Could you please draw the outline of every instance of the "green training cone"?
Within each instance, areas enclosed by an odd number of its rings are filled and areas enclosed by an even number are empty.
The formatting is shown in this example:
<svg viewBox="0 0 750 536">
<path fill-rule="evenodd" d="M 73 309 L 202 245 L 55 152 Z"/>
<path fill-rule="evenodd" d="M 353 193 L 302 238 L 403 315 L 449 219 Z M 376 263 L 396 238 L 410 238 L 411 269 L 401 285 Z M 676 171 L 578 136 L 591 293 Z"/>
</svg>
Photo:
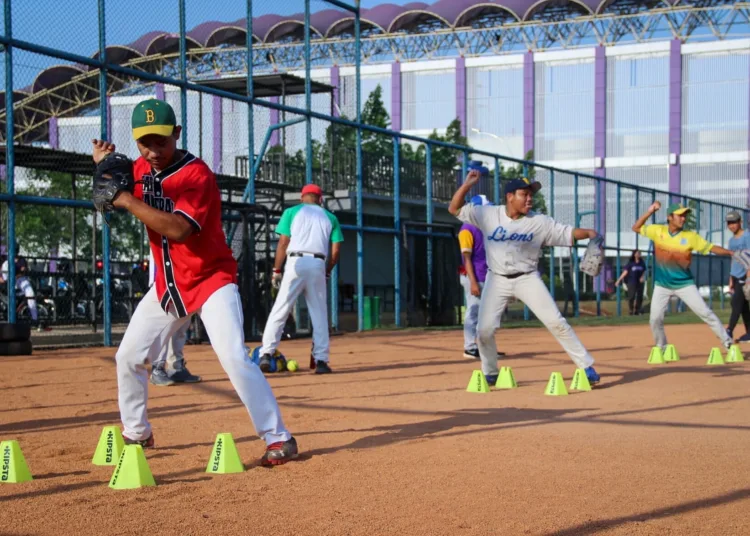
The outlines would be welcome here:
<svg viewBox="0 0 750 536">
<path fill-rule="evenodd" d="M 679 355 L 674 345 L 672 344 L 668 344 L 665 349 L 663 356 L 665 362 L 675 362 L 680 361 Z"/>
<path fill-rule="evenodd" d="M 0 468 L 0 483 L 20 483 L 34 480 L 26 462 L 19 444 L 17 440 L 8 440 L 0 442 L 0 455 L 2 458 Z"/>
<path fill-rule="evenodd" d="M 105 426 L 102 431 L 92 460 L 93 465 L 105 466 L 117 464 L 124 448 L 124 440 L 118 426 Z"/>
<path fill-rule="evenodd" d="M 725 362 L 729 363 L 744 362 L 744 357 L 741 351 L 739 345 L 733 344 L 730 348 Z"/>
<path fill-rule="evenodd" d="M 219 433 L 216 438 L 215 443 L 208 462 L 206 470 L 207 473 L 223 474 L 232 473 L 240 473 L 244 471 L 244 467 L 242 463 L 231 433 Z"/>
<path fill-rule="evenodd" d="M 568 395 L 567 389 L 566 389 L 562 375 L 560 372 L 553 372 L 550 377 L 545 391 L 545 395 L 554 396 L 564 396 Z"/>
<path fill-rule="evenodd" d="M 156 484 L 145 456 L 141 445 L 137 444 L 126 445 L 110 480 L 109 487 L 113 489 L 133 489 L 148 486 L 156 486 Z"/>
<path fill-rule="evenodd" d="M 721 353 L 721 350 L 717 347 L 712 348 L 707 361 L 706 365 L 724 365 L 725 363 Z"/>
<path fill-rule="evenodd" d="M 664 357 L 661 348 L 655 345 L 651 350 L 648 360 L 648 364 L 661 364 L 665 363 Z"/>
<path fill-rule="evenodd" d="M 514 377 L 511 367 L 503 366 L 505 367 L 501 367 L 495 386 L 498 389 L 513 389 L 517 388 L 517 383 Z"/>
<path fill-rule="evenodd" d="M 593 390 L 584 369 L 578 368 L 575 372 L 572 380 L 569 387 L 570 390 L 587 391 Z"/>
<path fill-rule="evenodd" d="M 486 393 L 490 392 L 489 386 L 485 376 L 481 370 L 474 370 L 469 383 L 466 390 L 467 392 L 478 393 Z"/>
</svg>

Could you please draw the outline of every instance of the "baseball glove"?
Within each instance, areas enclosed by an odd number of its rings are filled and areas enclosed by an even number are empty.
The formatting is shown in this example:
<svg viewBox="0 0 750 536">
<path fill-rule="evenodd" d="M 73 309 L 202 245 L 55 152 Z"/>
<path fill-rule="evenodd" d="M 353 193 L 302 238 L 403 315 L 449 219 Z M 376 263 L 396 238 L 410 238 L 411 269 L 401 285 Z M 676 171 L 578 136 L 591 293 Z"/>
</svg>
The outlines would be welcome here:
<svg viewBox="0 0 750 536">
<path fill-rule="evenodd" d="M 738 250 L 733 253 L 732 257 L 733 261 L 738 262 L 746 271 L 750 270 L 750 250 L 745 249 L 743 250 Z"/>
<path fill-rule="evenodd" d="M 110 153 L 97 165 L 93 180 L 93 202 L 97 210 L 101 213 L 114 211 L 115 208 L 112 203 L 119 193 L 124 190 L 133 193 L 135 185 L 133 173 L 133 162 L 125 155 L 118 153 Z"/>
<path fill-rule="evenodd" d="M 590 240 L 580 265 L 580 270 L 585 273 L 592 276 L 596 276 L 600 273 L 604 259 L 603 238 L 601 235 L 597 235 L 596 237 Z"/>
</svg>

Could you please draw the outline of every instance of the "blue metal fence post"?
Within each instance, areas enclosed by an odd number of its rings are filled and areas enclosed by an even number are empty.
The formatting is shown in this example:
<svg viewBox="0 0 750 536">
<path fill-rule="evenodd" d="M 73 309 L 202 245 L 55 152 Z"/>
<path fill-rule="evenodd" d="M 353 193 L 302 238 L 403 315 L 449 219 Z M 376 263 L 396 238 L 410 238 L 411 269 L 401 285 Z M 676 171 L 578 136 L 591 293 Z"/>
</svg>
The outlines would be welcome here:
<svg viewBox="0 0 750 536">
<path fill-rule="evenodd" d="M 721 266 L 721 279 L 722 283 L 720 286 L 720 309 L 723 310 L 725 306 L 724 302 L 725 298 L 723 289 L 724 283 L 726 280 L 724 269 L 726 263 L 722 261 Z M 725 221 L 725 217 L 724 210 L 722 210 L 722 214 L 721 235 L 721 244 L 724 248 L 726 243 L 725 238 L 725 227 L 726 229 Z"/>
<path fill-rule="evenodd" d="M 253 72 L 253 17 L 252 0 L 247 0 L 246 7 L 246 54 L 247 72 L 246 81 L 248 98 L 252 100 L 254 97 Z M 250 101 L 247 105 L 248 109 L 248 172 L 255 168 L 254 109 L 253 105 Z M 256 198 L 255 177 L 251 178 L 249 186 L 249 202 L 254 205 Z"/>
<path fill-rule="evenodd" d="M 185 0 L 179 0 L 179 49 L 180 55 L 179 59 L 180 77 L 182 84 L 180 88 L 181 100 L 181 123 L 182 129 L 181 133 L 182 145 L 182 150 L 188 150 L 188 126 L 187 103 L 187 89 L 186 85 L 187 81 L 186 23 Z"/>
<path fill-rule="evenodd" d="M 523 314 L 524 320 L 527 321 L 530 319 L 530 312 L 528 307 L 524 302 Z M 523 168 L 523 177 L 528 179 L 529 173 L 528 163 L 524 163 Z"/>
<path fill-rule="evenodd" d="M 395 325 L 401 328 L 401 236 L 400 229 L 401 225 L 400 218 L 400 138 L 393 137 L 393 155 L 394 167 L 393 188 L 394 232 L 394 305 Z"/>
<path fill-rule="evenodd" d="M 433 222 L 433 190 L 432 167 L 432 148 L 430 144 L 427 144 L 425 157 L 426 159 L 426 175 L 425 180 L 426 190 L 425 194 L 426 202 L 426 223 L 428 224 L 427 231 L 429 234 L 427 238 L 427 249 L 426 253 L 427 259 L 427 297 L 428 309 L 430 306 L 432 295 L 433 265 L 433 241 L 432 234 L 433 228 L 430 226 Z"/>
<path fill-rule="evenodd" d="M 554 301 L 555 297 L 555 274 L 554 261 L 555 263 L 554 247 L 550 247 L 549 285 L 550 293 Z M 554 171 L 550 171 L 550 217 L 554 219 L 554 213 L 555 215 L 554 206 Z"/>
<path fill-rule="evenodd" d="M 304 45 L 305 67 L 305 103 L 307 114 L 305 119 L 306 125 L 306 184 L 312 183 L 313 167 L 312 128 L 312 117 L 308 114 L 312 111 L 311 82 L 311 47 L 310 24 L 311 11 L 310 0 L 305 0 L 305 4 Z M 362 142 L 358 139 L 358 145 Z"/>
<path fill-rule="evenodd" d="M 361 108 L 361 39 L 360 14 L 358 11 L 355 15 L 355 83 L 356 120 L 357 124 L 356 131 L 356 195 L 357 207 L 356 211 L 357 237 L 357 290 L 358 302 L 357 306 L 358 322 L 358 331 L 364 331 L 364 275 L 363 242 L 364 238 L 363 225 L 363 185 L 362 152 Z"/>
<path fill-rule="evenodd" d="M 577 243 L 574 242 L 571 250 L 573 266 L 574 300 L 573 308 L 575 317 L 579 317 L 580 284 L 580 279 L 578 269 L 578 252 Z M 574 217 L 577 225 L 579 225 L 579 202 L 578 198 L 579 186 L 579 175 L 574 172 Z"/>
<path fill-rule="evenodd" d="M 6 135 L 6 149 L 6 172 L 7 188 L 10 199 L 8 203 L 8 273 L 8 280 L 7 289 L 15 289 L 16 273 L 14 260 L 17 253 L 16 248 L 15 218 L 14 149 L 14 121 L 6 118 L 13 118 L 13 47 L 9 45 L 5 47 L 5 87 Z M 5 33 L 8 38 L 12 38 L 12 0 L 5 0 L 4 8 Z M 7 294 L 8 300 L 8 319 L 10 323 L 17 323 L 16 310 L 17 305 L 15 292 L 9 290 Z"/>
<path fill-rule="evenodd" d="M 616 270 L 616 276 L 618 279 L 621 272 L 621 191 L 621 185 L 619 182 L 616 186 L 616 197 L 617 203 L 616 214 L 617 222 L 616 226 L 617 230 L 617 247 Z M 622 316 L 621 301 L 621 286 L 617 284 L 616 291 L 616 304 L 617 317 Z"/>
<path fill-rule="evenodd" d="M 500 162 L 499 158 L 495 157 L 494 180 L 494 201 L 496 205 L 500 205 L 500 179 L 501 173 L 500 166 Z"/>
<path fill-rule="evenodd" d="M 595 286 L 596 300 L 597 316 L 601 316 L 601 287 L 605 280 L 606 269 L 598 276 L 592 279 Z M 599 180 L 597 180 L 595 184 L 596 204 L 597 207 L 602 197 L 601 194 L 601 188 L 605 188 L 605 195 L 606 193 L 606 184 Z M 601 223 L 599 215 L 595 213 L 595 228 L 598 234 L 602 234 Z M 602 210 L 600 206 L 597 210 Z M 606 258 L 606 250 L 605 252 L 605 260 Z M 605 246 L 606 248 L 606 241 Z"/>
<path fill-rule="evenodd" d="M 103 283 L 104 292 L 103 297 L 104 346 L 112 346 L 111 329 L 111 274 L 110 251 L 110 228 L 108 224 L 109 216 L 103 213 L 102 238 Z M 100 131 L 101 139 L 112 141 L 108 139 L 107 86 L 107 68 L 101 67 L 99 74 L 100 112 Z M 99 59 L 106 64 L 107 59 L 106 50 L 106 33 L 105 0 L 98 0 L 99 46 Z"/>
<path fill-rule="evenodd" d="M 713 311 L 713 301 L 712 282 L 712 278 L 713 256 L 709 254 L 708 259 L 709 265 L 708 269 L 709 277 L 709 308 Z M 710 243 L 711 240 L 711 236 L 713 221 L 713 204 L 709 204 L 709 230 L 707 238 Z"/>
</svg>

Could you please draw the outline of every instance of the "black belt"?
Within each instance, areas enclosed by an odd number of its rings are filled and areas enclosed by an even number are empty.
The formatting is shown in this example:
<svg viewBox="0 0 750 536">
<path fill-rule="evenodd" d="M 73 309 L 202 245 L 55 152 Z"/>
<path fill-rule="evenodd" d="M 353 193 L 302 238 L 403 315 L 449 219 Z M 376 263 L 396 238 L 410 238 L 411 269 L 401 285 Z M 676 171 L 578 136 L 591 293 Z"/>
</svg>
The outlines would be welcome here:
<svg viewBox="0 0 750 536">
<path fill-rule="evenodd" d="M 316 254 L 301 252 L 292 252 L 287 255 L 290 257 L 312 257 L 317 258 L 323 260 L 325 260 L 325 256 L 321 254 Z"/>
<path fill-rule="evenodd" d="M 515 279 L 522 276 L 531 274 L 534 272 L 525 272 L 523 273 L 518 273 L 506 275 L 502 274 L 497 274 L 508 279 Z"/>
</svg>

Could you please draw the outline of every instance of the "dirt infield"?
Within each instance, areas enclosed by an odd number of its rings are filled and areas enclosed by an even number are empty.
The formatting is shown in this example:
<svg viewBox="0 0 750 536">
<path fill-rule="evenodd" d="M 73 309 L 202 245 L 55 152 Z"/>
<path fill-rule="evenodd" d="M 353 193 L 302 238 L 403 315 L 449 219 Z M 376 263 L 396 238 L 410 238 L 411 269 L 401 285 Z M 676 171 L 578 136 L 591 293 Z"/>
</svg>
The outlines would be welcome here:
<svg viewBox="0 0 750 536">
<path fill-rule="evenodd" d="M 750 529 L 750 459 L 745 442 L 750 438 L 749 363 L 705 366 L 709 351 L 717 342 L 705 325 L 668 326 L 668 334 L 681 352 L 682 362 L 653 366 L 645 364 L 652 339 L 646 326 L 576 329 L 595 357 L 604 384 L 592 392 L 552 398 L 542 394 L 551 371 L 560 371 L 569 383 L 575 368 L 545 330 L 522 329 L 497 333 L 520 388 L 475 395 L 464 391 L 476 363 L 461 357 L 461 332 L 408 332 L 342 336 L 332 340 L 333 375 L 320 377 L 308 371 L 269 376 L 288 425 L 297 437 L 303 455 L 298 461 L 268 470 L 255 465 L 265 446 L 253 433 L 247 415 L 209 346 L 186 347 L 190 370 L 203 376 L 203 384 L 151 388 L 150 410 L 157 446 L 146 454 L 158 487 L 131 491 L 112 491 L 106 486 L 113 469 L 90 464 L 102 426 L 119 423 L 112 349 L 70 350 L 0 360 L 0 439 L 18 439 L 36 480 L 30 483 L 0 485 L 0 534 L 264 534 L 356 535 L 593 534 L 747 534 Z M 205 468 L 216 435 L 231 431 L 247 469 L 242 475 L 206 475 Z M 305 364 L 310 341 L 285 342 L 281 350 Z"/>
</svg>

